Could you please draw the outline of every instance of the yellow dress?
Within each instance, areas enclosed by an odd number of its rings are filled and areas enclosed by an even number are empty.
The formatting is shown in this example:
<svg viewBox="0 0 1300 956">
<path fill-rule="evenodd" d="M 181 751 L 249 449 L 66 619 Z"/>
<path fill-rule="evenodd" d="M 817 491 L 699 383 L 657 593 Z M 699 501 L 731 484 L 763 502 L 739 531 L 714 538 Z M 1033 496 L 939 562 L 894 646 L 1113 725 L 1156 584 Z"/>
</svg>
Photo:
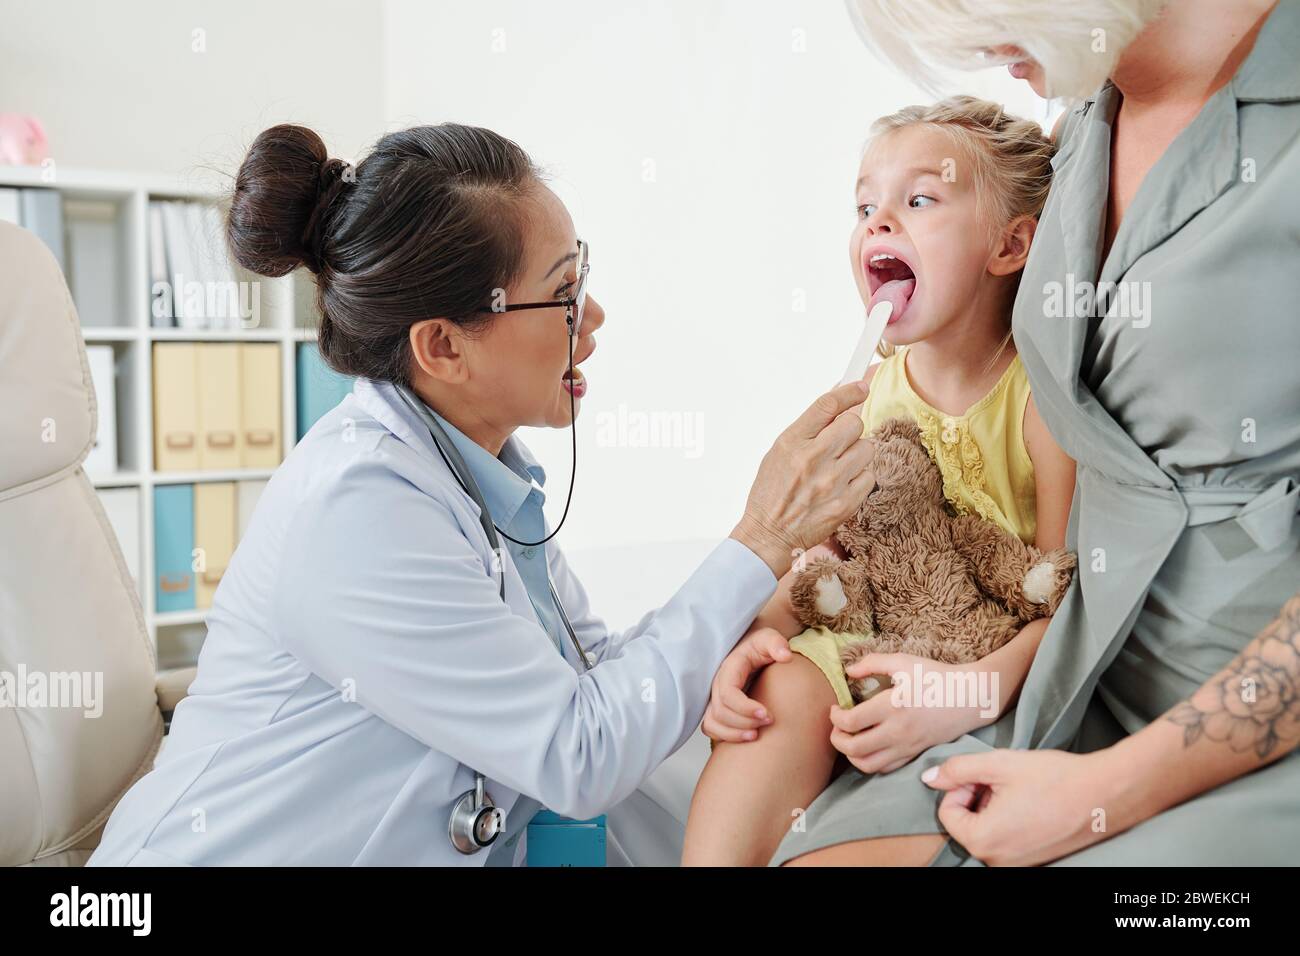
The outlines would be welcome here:
<svg viewBox="0 0 1300 956">
<path fill-rule="evenodd" d="M 947 415 L 922 400 L 912 387 L 906 368 L 906 346 L 879 364 L 862 409 L 865 436 L 888 418 L 903 417 L 917 421 L 925 446 L 942 473 L 945 497 L 959 514 L 974 513 L 992 521 L 1031 544 L 1036 535 L 1036 498 L 1033 466 L 1023 440 L 1023 418 L 1031 387 L 1018 353 L 991 390 L 960 416 Z M 790 648 L 812 660 L 828 678 L 842 707 L 854 706 L 840 661 L 842 646 L 860 638 L 855 634 L 835 634 L 823 628 L 810 628 L 791 640 Z"/>
</svg>

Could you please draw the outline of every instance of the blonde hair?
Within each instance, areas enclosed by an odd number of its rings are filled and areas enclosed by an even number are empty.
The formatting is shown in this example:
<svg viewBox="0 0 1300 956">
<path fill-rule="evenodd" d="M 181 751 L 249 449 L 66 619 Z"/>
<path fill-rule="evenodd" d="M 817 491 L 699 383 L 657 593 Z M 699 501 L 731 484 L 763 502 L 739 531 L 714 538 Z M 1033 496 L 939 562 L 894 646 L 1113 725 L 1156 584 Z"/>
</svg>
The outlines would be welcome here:
<svg viewBox="0 0 1300 956">
<path fill-rule="evenodd" d="M 1082 98 L 1094 93 L 1111 74 L 1123 50 L 1159 12 L 1167 0 L 901 0 L 846 0 L 850 17 L 863 41 L 884 59 L 894 64 L 903 74 L 935 93 L 941 86 L 938 71 L 947 68 L 966 70 L 1013 62 L 1016 58 L 992 53 L 996 47 L 1017 46 L 1043 67 L 1048 97 Z"/>
<path fill-rule="evenodd" d="M 978 210 L 993 235 L 1021 217 L 1039 218 L 1051 185 L 1054 144 L 1037 123 L 1007 113 L 1000 104 L 965 95 L 949 97 L 930 105 L 911 105 L 876 120 L 870 128 L 864 153 L 882 138 L 902 129 L 920 126 L 935 129 L 949 136 L 969 162 Z M 878 347 L 879 354 L 888 358 L 896 349 L 882 340 Z M 994 357 L 1003 350 L 1010 339 L 1010 328 Z"/>
</svg>

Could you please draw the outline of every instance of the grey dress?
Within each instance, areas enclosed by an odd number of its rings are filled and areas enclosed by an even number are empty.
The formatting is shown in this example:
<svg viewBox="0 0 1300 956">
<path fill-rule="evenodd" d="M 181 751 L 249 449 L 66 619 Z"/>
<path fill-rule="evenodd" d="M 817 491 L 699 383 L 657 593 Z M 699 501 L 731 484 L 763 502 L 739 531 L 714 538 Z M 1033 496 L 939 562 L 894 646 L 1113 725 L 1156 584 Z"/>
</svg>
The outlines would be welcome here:
<svg viewBox="0 0 1300 956">
<path fill-rule="evenodd" d="M 1061 447 L 1079 463 L 1066 543 L 1080 555 L 1080 571 L 1042 641 L 1015 709 L 987 728 L 929 750 L 891 775 L 864 775 L 851 767 L 832 782 L 778 847 L 772 866 L 825 846 L 880 836 L 943 832 L 936 813 L 941 797 L 918 780 L 921 772 L 953 755 L 1004 747 L 1094 751 L 1141 729 L 1187 697 L 1236 657 L 1300 587 L 1300 237 L 1300 2 L 1280 0 L 1233 80 L 1213 95 L 1143 180 L 1104 263 L 1100 261 L 1108 191 L 1111 126 L 1120 96 L 1110 83 L 1069 115 L 1061 130 L 1054 182 L 1014 307 L 1013 330 L 1041 415 Z M 1294 864 L 1300 849 L 1300 750 L 1221 786 L 1063 860 L 1059 864 Z M 1090 318 L 1078 296 L 1084 282 L 1124 287 Z M 980 865 L 950 838 L 931 865 Z"/>
</svg>

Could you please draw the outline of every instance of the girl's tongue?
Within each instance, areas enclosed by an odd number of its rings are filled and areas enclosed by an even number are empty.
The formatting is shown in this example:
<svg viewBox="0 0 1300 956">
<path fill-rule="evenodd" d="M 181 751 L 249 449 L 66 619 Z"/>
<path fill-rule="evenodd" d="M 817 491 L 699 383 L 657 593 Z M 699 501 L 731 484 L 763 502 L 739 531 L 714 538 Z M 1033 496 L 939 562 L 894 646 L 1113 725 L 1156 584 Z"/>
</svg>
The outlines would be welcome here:
<svg viewBox="0 0 1300 956">
<path fill-rule="evenodd" d="M 879 303 L 887 301 L 893 305 L 893 311 L 889 320 L 891 324 L 901 317 L 914 291 L 916 283 L 915 277 L 903 279 L 892 279 L 882 284 L 873 295 L 870 302 L 868 311 Z"/>
</svg>

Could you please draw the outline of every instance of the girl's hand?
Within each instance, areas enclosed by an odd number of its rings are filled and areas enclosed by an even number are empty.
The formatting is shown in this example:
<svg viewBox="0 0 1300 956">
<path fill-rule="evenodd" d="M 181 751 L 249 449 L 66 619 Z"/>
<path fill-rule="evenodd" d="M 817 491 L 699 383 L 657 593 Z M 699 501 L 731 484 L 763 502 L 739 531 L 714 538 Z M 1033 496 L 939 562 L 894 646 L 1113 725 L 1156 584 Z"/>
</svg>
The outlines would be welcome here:
<svg viewBox="0 0 1300 956">
<path fill-rule="evenodd" d="M 1002 749 L 980 754 L 958 755 L 926 771 L 921 779 L 931 787 L 947 791 L 937 815 L 948 833 L 985 865 L 1034 865 L 1053 861 L 1122 831 L 1131 825 L 1111 793 L 1115 791 L 1116 777 L 1104 750 L 1081 755 L 1057 751 L 1026 751 Z M 1108 821 L 1107 809 L 1114 811 Z"/>
<path fill-rule="evenodd" d="M 704 733 L 715 741 L 742 742 L 756 739 L 758 728 L 771 723 L 773 719 L 760 704 L 746 696 L 745 691 L 754 673 L 771 663 L 789 661 L 792 655 L 785 637 L 771 627 L 759 627 L 748 632 L 722 662 L 713 680 L 710 701 L 701 726 Z"/>
<path fill-rule="evenodd" d="M 940 687 L 956 686 L 980 690 L 977 665 L 950 665 L 906 654 L 868 654 L 845 669 L 850 679 L 876 674 L 898 675 L 894 685 L 851 709 L 831 706 L 832 731 L 830 740 L 835 749 L 844 754 L 855 767 L 866 773 L 888 773 L 902 766 L 930 747 L 951 741 L 994 719 L 998 700 L 980 701 L 974 693 L 965 701 L 943 701 L 943 706 L 917 706 L 914 702 L 927 700 L 924 693 L 928 674 L 933 674 Z M 949 681 L 945 676 L 951 672 L 963 675 L 960 681 Z"/>
</svg>

